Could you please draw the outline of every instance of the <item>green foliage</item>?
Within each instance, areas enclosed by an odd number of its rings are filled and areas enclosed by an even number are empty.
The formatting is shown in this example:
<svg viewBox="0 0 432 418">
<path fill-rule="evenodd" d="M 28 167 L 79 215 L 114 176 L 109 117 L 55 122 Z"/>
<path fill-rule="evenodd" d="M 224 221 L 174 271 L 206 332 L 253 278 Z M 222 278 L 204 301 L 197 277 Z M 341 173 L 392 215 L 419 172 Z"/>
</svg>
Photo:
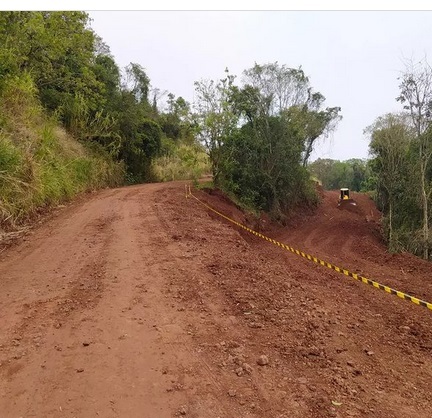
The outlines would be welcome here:
<svg viewBox="0 0 432 418">
<path fill-rule="evenodd" d="M 313 91 L 310 81 L 301 68 L 297 69 L 289 68 L 285 65 L 280 65 L 276 62 L 262 65 L 256 64 L 251 68 L 244 71 L 247 91 L 256 91 L 252 96 L 254 103 L 251 109 L 255 109 L 255 115 L 267 116 L 276 116 L 284 113 L 288 116 L 291 125 L 296 131 L 296 135 L 303 138 L 304 146 L 302 164 L 306 165 L 317 141 L 320 137 L 324 137 L 335 128 L 341 117 L 338 113 L 341 111 L 340 107 L 324 108 L 325 98 L 321 93 Z M 251 115 L 250 111 L 246 114 Z"/>
<path fill-rule="evenodd" d="M 418 193 L 418 197 L 420 201 L 422 214 L 422 247 L 424 259 L 429 259 L 432 254 L 432 239 L 431 222 L 432 212 L 430 202 L 432 195 L 432 181 L 431 177 L 432 167 L 432 116 L 431 112 L 432 104 L 432 67 L 425 59 L 415 64 L 412 62 L 406 66 L 405 72 L 400 79 L 400 94 L 397 100 L 402 103 L 404 110 L 408 111 L 409 119 L 414 135 L 414 139 L 412 148 L 415 154 L 415 169 Z"/>
<path fill-rule="evenodd" d="M 68 96 L 80 94 L 86 97 L 90 108 L 96 110 L 102 86 L 96 79 L 92 70 L 94 53 L 95 34 L 88 27 L 89 19 L 87 14 L 83 12 L 2 12 L 0 16 L 0 57 L 5 57 L 5 61 L 0 69 L 0 73 L 4 75 L 20 74 L 23 70 L 30 73 L 40 94 L 43 105 L 51 110 L 57 109 Z"/>
<path fill-rule="evenodd" d="M 256 124 L 246 123 L 237 134 L 228 140 L 222 149 L 224 157 L 223 173 L 221 182 L 227 190 L 235 194 L 246 205 L 257 209 L 272 212 L 275 217 L 279 217 L 290 209 L 305 201 L 306 197 L 305 191 L 308 183 L 308 174 L 301 164 L 302 141 L 292 131 L 290 126 L 284 118 L 271 117 L 265 120 L 269 134 L 268 138 L 259 135 L 260 128 Z"/>
<path fill-rule="evenodd" d="M 147 180 L 153 180 L 154 176 L 151 170 L 151 161 L 157 156 L 161 146 L 162 131 L 159 125 L 155 122 L 149 119 L 142 119 L 140 123 L 135 126 L 135 133 L 131 139 L 123 144 L 121 151 L 121 154 L 125 162 L 128 171 L 130 175 L 128 181 L 131 183 L 138 183 Z"/>
<path fill-rule="evenodd" d="M 13 101 L 12 106 L 21 106 L 18 99 L 3 90 L 12 84 L 7 81 L 16 79 L 32 88 L 32 100 L 37 100 L 50 115 L 54 115 L 75 138 L 88 143 L 98 143 L 105 148 L 113 159 L 124 160 L 132 178 L 136 181 L 147 181 L 151 179 L 150 167 L 152 158 L 157 155 L 159 130 L 149 120 L 160 126 L 158 112 L 150 106 L 148 100 L 150 81 L 145 70 L 140 64 L 130 62 L 123 74 L 110 54 L 109 49 L 89 26 L 90 22 L 88 14 L 84 12 L 49 11 L 45 12 L 0 12 L 0 97 Z M 176 114 L 183 119 L 186 103 L 180 97 L 175 104 Z M 22 106 L 32 110 L 35 106 Z"/>
<path fill-rule="evenodd" d="M 418 255 L 424 255 L 424 238 L 422 229 L 423 217 L 421 193 L 422 189 L 419 179 L 419 171 L 418 144 L 415 131 L 406 114 L 397 115 L 389 114 L 377 119 L 373 125 L 367 129 L 371 139 L 370 146 L 370 151 L 373 158 L 370 162 L 370 167 L 376 179 L 376 202 L 384 214 L 384 228 L 390 251 L 409 251 Z M 429 173 L 428 182 L 432 181 L 432 173 Z M 428 244 L 432 247 L 432 243 Z"/>
<path fill-rule="evenodd" d="M 167 137 L 177 141 L 180 141 L 185 143 L 192 144 L 195 142 L 194 134 L 194 130 L 191 119 L 190 110 L 190 105 L 181 96 L 175 99 L 175 95 L 169 92 L 168 97 L 168 112 L 161 114 L 159 120 L 162 130 Z"/>
<path fill-rule="evenodd" d="M 187 180 L 185 179 L 196 180 L 210 173 L 210 166 L 208 157 L 203 147 L 197 144 L 191 145 L 182 143 L 178 144 L 175 141 L 165 138 L 163 142 L 163 154 L 153 161 L 153 173 L 158 181 Z"/>
<path fill-rule="evenodd" d="M 368 161 L 360 159 L 352 159 L 344 161 L 340 161 L 331 159 L 317 159 L 317 160 L 309 164 L 308 167 L 310 171 L 322 184 L 325 189 L 332 190 L 346 187 L 354 191 L 368 191 L 376 189 Z"/>
<path fill-rule="evenodd" d="M 0 106 L 0 112 L 4 117 L 4 123 L 0 129 L 0 228 L 7 228 L 23 221 L 42 207 L 54 205 L 71 198 L 78 193 L 106 186 L 119 185 L 123 180 L 124 171 L 122 165 L 114 162 L 103 149 L 89 149 L 81 145 L 69 136 L 65 131 L 58 127 L 56 121 L 46 116 L 35 96 L 35 91 L 28 76 L 24 74 L 22 78 L 12 77 L 5 83 Z"/>
<path fill-rule="evenodd" d="M 207 173 L 210 164 L 214 183 L 249 205 L 266 210 L 280 218 L 296 204 L 311 204 L 316 200 L 305 166 L 318 139 L 326 136 L 338 123 L 340 108 L 324 107 L 325 97 L 314 91 L 302 69 L 295 69 L 274 63 L 254 66 L 244 72 L 244 84 L 235 85 L 236 78 L 227 71 L 221 80 L 195 82 L 196 100 L 193 114 L 189 105 L 183 98 L 169 94 L 165 111 L 157 107 L 157 89 L 152 88 L 145 68 L 137 63 L 131 63 L 122 71 L 117 65 L 108 48 L 89 26 L 89 15 L 84 12 L 0 12 L 0 96 L 2 107 L 0 114 L 1 162 L 8 168 L 1 172 L 3 185 L 0 196 L 11 203 L 1 209 L 15 219 L 33 211 L 36 206 L 57 202 L 89 188 L 105 185 L 121 177 L 121 169 L 125 166 L 127 183 L 183 178 L 196 179 Z M 69 139 L 68 134 L 80 141 L 81 146 Z M 56 128 L 59 123 L 67 130 L 67 134 Z M 149 103 L 149 92 L 154 92 L 153 104 Z"/>
<path fill-rule="evenodd" d="M 149 90 L 150 80 L 146 74 L 144 69 L 141 65 L 134 63 L 130 63 L 126 68 L 127 81 L 126 81 L 129 87 L 129 91 L 131 91 L 138 103 L 148 103 L 148 96 Z"/>
<path fill-rule="evenodd" d="M 218 185 L 221 168 L 223 158 L 221 152 L 221 148 L 224 143 L 236 130 L 239 117 L 236 113 L 233 104 L 232 97 L 235 90 L 234 85 L 235 76 L 229 74 L 228 68 L 225 71 L 226 77 L 216 82 L 212 80 L 206 80 L 195 82 L 195 88 L 197 99 L 195 105 L 194 123 L 197 125 L 197 135 L 200 142 L 204 144 L 209 154 L 212 170 L 214 182 Z"/>
<path fill-rule="evenodd" d="M 117 102 L 120 91 L 121 75 L 120 70 L 112 56 L 108 54 L 100 54 L 95 57 L 94 71 L 96 80 L 104 86 L 103 93 L 105 103 L 106 111 L 111 111 L 115 109 L 115 103 Z"/>
<path fill-rule="evenodd" d="M 227 73 L 226 77 L 218 82 L 211 81 L 195 83 L 198 100 L 195 117 L 198 127 L 199 137 L 207 148 L 212 165 L 215 184 L 234 196 L 245 205 L 249 207 L 270 212 L 276 218 L 283 219 L 288 212 L 297 205 L 315 204 L 317 199 L 305 167 L 317 139 L 326 135 L 336 124 L 339 119 L 339 108 L 322 108 L 325 98 L 319 93 L 313 92 L 308 79 L 301 69 L 292 69 L 274 62 L 273 64 L 257 65 L 244 72 L 244 86 L 234 85 L 235 77 Z"/>
</svg>

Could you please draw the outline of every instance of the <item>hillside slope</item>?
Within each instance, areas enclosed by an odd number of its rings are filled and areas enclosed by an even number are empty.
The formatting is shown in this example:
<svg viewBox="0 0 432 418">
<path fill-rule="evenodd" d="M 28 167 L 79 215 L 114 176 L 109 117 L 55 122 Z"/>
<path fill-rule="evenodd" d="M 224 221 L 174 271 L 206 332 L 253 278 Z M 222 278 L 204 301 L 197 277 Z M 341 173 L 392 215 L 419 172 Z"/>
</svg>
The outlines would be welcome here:
<svg viewBox="0 0 432 418">
<path fill-rule="evenodd" d="M 122 183 L 124 174 L 122 164 L 114 162 L 110 156 L 95 144 L 82 144 L 66 133 L 59 125 L 53 117 L 48 117 L 36 96 L 31 78 L 23 78 L 8 79 L 2 87 L 0 105 L 0 233 L 15 228 L 39 210 L 58 204 L 82 192 L 108 186 L 118 185 Z"/>
<path fill-rule="evenodd" d="M 295 245 L 306 251 L 354 272 L 362 273 L 366 276 L 410 294 L 414 294 L 421 298 L 432 299 L 431 263 L 423 260 L 409 253 L 395 254 L 389 253 L 381 234 L 381 214 L 377 209 L 372 199 L 365 194 L 353 192 L 352 196 L 358 203 L 358 212 L 352 212 L 337 208 L 338 191 L 325 191 L 322 196 L 322 201 L 316 212 L 311 216 L 307 216 L 290 226 L 279 230 L 275 233 L 276 237 L 282 241 Z"/>
</svg>

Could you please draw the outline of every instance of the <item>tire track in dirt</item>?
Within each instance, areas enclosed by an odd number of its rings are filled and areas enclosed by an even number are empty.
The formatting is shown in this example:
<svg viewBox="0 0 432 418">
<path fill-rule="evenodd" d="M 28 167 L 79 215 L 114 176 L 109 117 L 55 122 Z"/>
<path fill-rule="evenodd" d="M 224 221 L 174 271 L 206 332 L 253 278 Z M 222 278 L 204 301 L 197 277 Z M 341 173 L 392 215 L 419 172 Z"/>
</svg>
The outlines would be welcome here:
<svg viewBox="0 0 432 418">
<path fill-rule="evenodd" d="M 1 364 L 0 373 L 7 376 L 5 384 L 0 385 L 2 398 L 6 403 L 0 408 L 5 416 L 15 416 L 12 410 L 19 409 L 24 416 L 42 416 L 33 406 L 34 402 L 46 403 L 46 399 L 40 399 L 40 392 L 52 361 L 57 357 L 63 357 L 62 327 L 73 319 L 78 312 L 93 308 L 101 297 L 103 289 L 104 248 L 110 239 L 110 227 L 116 218 L 115 211 L 97 217 L 97 202 L 90 202 L 84 211 L 71 219 L 75 224 L 75 229 L 66 224 L 59 234 L 49 232 L 44 240 L 40 230 L 35 235 L 35 246 L 28 242 L 10 253 L 2 269 L 8 275 L 1 274 L 2 284 L 6 290 L 7 301 L 1 300 L 1 325 L 3 332 L 1 338 Z M 36 382 L 31 392 L 25 389 L 28 380 Z M 53 222 L 60 228 L 60 219 Z M 52 394 L 48 393 L 45 398 L 50 399 Z"/>
<path fill-rule="evenodd" d="M 230 417 L 232 406 L 224 401 L 227 390 L 217 378 L 207 358 L 200 355 L 200 348 L 191 341 L 200 318 L 188 312 L 171 297 L 169 281 L 174 277 L 182 278 L 190 263 L 189 255 L 178 250 L 178 244 L 167 236 L 155 207 L 152 194 L 163 185 L 148 185 L 101 194 L 91 201 L 70 211 L 38 232 L 34 238 L 35 246 L 29 241 L 8 253 L 0 270 L 9 272 L 4 286 L 15 298 L 11 305 L 7 299 L 1 299 L 5 324 L 16 309 L 16 322 L 3 334 L 5 344 L 0 345 L 1 363 L 0 372 L 8 378 L 0 384 L 0 409 L 6 417 L 18 414 L 28 417 L 50 416 L 163 417 L 177 416 L 183 405 L 188 411 L 188 416 Z M 18 341 L 22 356 L 16 358 L 9 356 L 9 346 Z M 21 286 L 30 282 L 35 290 L 31 295 Z M 201 397 L 203 383 L 210 389 Z M 42 259 L 35 269 L 34 260 Z"/>
<path fill-rule="evenodd" d="M 195 250 L 199 250 L 201 244 L 209 241 L 204 235 L 194 236 L 199 229 L 198 217 L 207 222 L 205 214 L 194 214 L 189 216 L 188 209 L 178 199 L 172 200 L 173 193 L 178 193 L 178 188 L 160 193 L 159 197 L 161 201 L 159 215 L 165 228 L 185 253 L 184 257 L 188 260 L 188 267 L 183 275 L 174 275 L 167 292 L 171 294 L 175 292 L 174 298 L 181 301 L 180 312 L 186 312 L 190 321 L 196 311 L 200 315 L 193 324 L 189 323 L 190 333 L 198 340 L 195 354 L 199 358 L 201 366 L 206 372 L 202 380 L 207 383 L 201 386 L 198 399 L 211 399 L 207 405 L 196 399 L 190 399 L 190 404 L 194 406 L 194 413 L 198 417 L 208 416 L 212 412 L 220 411 L 214 416 L 228 417 L 233 416 L 246 416 L 250 417 L 261 416 L 279 416 L 265 386 L 250 371 L 253 367 L 245 360 L 255 359 L 259 356 L 247 349 L 247 336 L 233 315 L 227 317 L 225 296 L 213 287 L 210 292 L 208 287 L 214 281 L 209 277 L 207 267 L 201 264 L 199 259 L 195 257 Z M 239 376 L 232 370 L 225 370 L 227 359 L 241 376 L 247 375 L 247 384 L 241 384 L 239 389 Z M 182 222 L 182 233 L 179 234 L 179 228 L 169 219 Z M 229 236 L 238 236 L 235 232 L 227 230 Z M 259 399 L 261 406 L 253 402 Z M 212 229 L 207 228 L 207 232 L 211 233 Z"/>
<path fill-rule="evenodd" d="M 400 418 L 410 416 L 428 417 L 432 415 L 432 397 L 429 390 L 432 374 L 430 361 L 432 321 L 427 311 L 327 270 L 233 228 L 184 196 L 183 182 L 137 186 L 100 192 L 87 201 L 65 209 L 60 215 L 35 231 L 27 241 L 5 252 L 0 260 L 0 278 L 4 292 L 0 294 L 0 417 L 118 417 L 171 418 L 185 415 L 193 418 L 242 417 L 246 418 L 355 417 Z M 380 248 L 373 231 L 348 217 L 344 226 L 355 225 L 343 233 L 344 246 L 333 231 L 342 221 L 335 218 L 317 229 L 313 223 L 330 208 L 324 205 L 315 216 L 295 228 L 271 231 L 275 236 L 307 246 L 314 246 L 325 255 L 340 251 L 366 271 L 370 265 L 383 275 L 400 268 L 408 270 L 412 259 L 394 258 L 384 268 L 362 251 L 356 253 L 356 235 Z M 203 194 L 199 196 L 238 221 L 247 223 L 247 217 L 224 198 Z M 426 266 L 419 264 L 411 285 L 417 291 Z M 256 364 L 259 355 L 267 355 L 269 362 L 265 367 Z M 406 285 L 400 277 L 397 284 Z"/>
<path fill-rule="evenodd" d="M 308 401 L 314 416 L 326 416 L 339 413 L 327 409 L 324 399 L 332 396 L 344 398 L 344 405 L 349 404 L 354 410 L 346 409 L 337 416 L 355 416 L 369 413 L 374 416 L 411 416 L 417 414 L 428 416 L 432 413 L 429 387 L 432 380 L 432 370 L 427 360 L 431 340 L 430 333 L 431 321 L 430 312 L 354 281 L 349 282 L 345 277 L 295 256 L 240 230 L 241 235 L 257 252 L 255 261 L 248 261 L 254 267 L 241 275 L 243 279 L 256 276 L 252 281 L 253 285 L 231 280 L 230 290 L 246 299 L 262 301 L 259 311 L 282 317 L 280 321 L 262 314 L 261 319 L 269 319 L 280 326 L 279 333 L 269 330 L 275 341 L 284 339 L 285 343 L 279 344 L 280 354 L 290 356 L 289 364 L 294 358 L 301 359 L 303 373 L 308 370 L 314 374 L 322 395 Z M 341 223 L 336 220 L 334 225 L 321 225 L 327 234 L 317 234 L 318 238 L 325 237 L 318 250 L 330 256 L 335 250 L 351 251 L 350 240 L 355 239 L 356 229 L 349 231 L 340 239 L 347 245 L 337 245 L 337 236 L 340 232 L 335 226 Z M 305 249 L 305 244 L 302 240 L 316 233 L 308 218 L 305 226 L 272 232 L 276 239 L 293 244 L 297 242 L 298 248 Z M 207 196 L 201 193 L 199 197 L 225 214 L 231 211 L 231 217 L 240 222 L 247 223 L 243 214 L 214 196 Z M 238 268 L 231 263 L 231 269 L 225 265 L 230 265 L 228 257 L 219 261 L 220 275 Z M 364 265 L 368 265 L 360 252 L 355 255 Z M 417 291 L 422 285 L 420 279 L 416 278 Z M 220 225 L 226 225 L 223 220 L 217 219 Z M 366 236 L 367 226 L 360 233 Z M 208 212 L 209 217 L 216 220 L 212 213 Z M 386 252 L 382 249 L 376 256 Z M 264 265 L 265 271 L 258 274 Z M 405 285 L 398 280 L 397 285 Z M 329 248 L 329 242 L 335 243 Z"/>
</svg>

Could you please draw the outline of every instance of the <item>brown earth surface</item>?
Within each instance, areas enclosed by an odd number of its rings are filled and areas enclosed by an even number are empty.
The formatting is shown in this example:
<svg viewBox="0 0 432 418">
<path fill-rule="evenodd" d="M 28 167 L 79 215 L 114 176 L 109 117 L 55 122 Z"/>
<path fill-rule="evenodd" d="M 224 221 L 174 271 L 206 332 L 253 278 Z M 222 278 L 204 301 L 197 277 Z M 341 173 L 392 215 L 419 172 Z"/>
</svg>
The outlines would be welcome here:
<svg viewBox="0 0 432 418">
<path fill-rule="evenodd" d="M 68 206 L 0 255 L 0 418 L 37 417 L 116 417 L 159 418 L 183 416 L 195 418 L 254 417 L 258 418 L 347 417 L 432 417 L 432 312 L 303 259 L 236 228 L 184 194 L 184 182 L 137 186 L 103 191 L 90 198 Z M 302 216 L 283 228 L 261 223 L 261 231 L 281 241 L 393 287 L 432 302 L 432 265 L 407 254 L 389 255 L 380 237 L 379 213 L 368 196 L 353 194 L 359 205 L 358 214 L 336 209 L 337 192 L 324 192 L 322 204 L 314 214 Z M 243 213 L 218 194 L 195 193 L 198 197 L 239 222 L 249 222 Z"/>
</svg>

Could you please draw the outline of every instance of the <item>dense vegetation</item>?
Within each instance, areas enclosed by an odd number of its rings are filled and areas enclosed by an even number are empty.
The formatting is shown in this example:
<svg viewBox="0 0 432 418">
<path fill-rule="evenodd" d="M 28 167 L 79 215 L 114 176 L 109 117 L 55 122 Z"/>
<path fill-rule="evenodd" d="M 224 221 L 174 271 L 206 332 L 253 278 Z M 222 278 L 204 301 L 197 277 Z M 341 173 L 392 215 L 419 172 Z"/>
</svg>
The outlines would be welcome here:
<svg viewBox="0 0 432 418">
<path fill-rule="evenodd" d="M 23 220 L 43 206 L 58 203 L 83 191 L 120 184 L 124 173 L 122 164 L 115 163 L 106 152 L 98 148 L 85 148 L 60 128 L 54 119 L 47 117 L 34 94 L 34 86 L 30 77 L 12 78 L 2 84 L 0 110 L 0 229 L 12 226 Z"/>
<path fill-rule="evenodd" d="M 119 68 L 107 47 L 91 28 L 88 15 L 83 12 L 0 12 L 0 226 L 4 227 L 21 220 L 41 206 L 53 204 L 84 190 L 127 182 L 132 183 L 153 180 L 157 174 L 161 179 L 198 176 L 207 169 L 208 164 L 203 148 L 195 141 L 189 103 L 170 94 L 168 98 L 168 107 L 164 113 L 158 107 L 158 101 L 163 94 L 152 87 L 144 69 L 138 64 L 132 63 L 124 69 Z"/>
<path fill-rule="evenodd" d="M 373 174 L 368 160 L 358 159 L 350 159 L 345 161 L 341 161 L 332 159 L 318 159 L 309 164 L 309 169 L 312 175 L 317 178 L 325 189 L 330 190 L 338 189 L 345 187 L 357 192 L 364 191 L 371 191 L 375 187 L 374 182 Z"/>
<path fill-rule="evenodd" d="M 256 64 L 243 72 L 243 83 L 236 85 L 236 77 L 226 72 L 226 76 L 218 81 L 201 81 L 196 83 L 197 110 L 196 114 L 199 138 L 205 143 L 209 152 L 215 184 L 233 195 L 241 202 L 252 208 L 269 212 L 274 218 L 283 219 L 289 210 L 299 204 L 316 203 L 316 195 L 306 166 L 317 139 L 332 130 L 340 118 L 338 107 L 324 107 L 325 98 L 322 94 L 313 91 L 308 78 L 301 69 L 294 69 L 276 63 L 261 65 Z"/>
<path fill-rule="evenodd" d="M 193 109 L 184 99 L 153 88 L 143 66 L 133 62 L 124 69 L 119 68 L 108 48 L 91 28 L 88 15 L 83 12 L 2 12 L 0 16 L 0 96 L 5 108 L 0 124 L 2 176 L 1 190 L 3 219 L 15 219 L 39 206 L 56 202 L 79 191 L 107 184 L 121 183 L 123 170 L 128 183 L 185 178 L 199 178 L 211 166 L 215 185 L 230 193 L 251 208 L 268 211 L 279 218 L 299 202 L 314 202 L 316 198 L 306 166 L 317 139 L 332 130 L 340 118 L 338 107 L 324 107 L 325 97 L 312 89 L 308 78 L 303 71 L 276 64 L 256 65 L 243 73 L 243 83 L 236 84 L 236 78 L 227 72 L 222 80 L 196 82 L 196 102 Z M 15 114 L 12 108 L 17 90 L 21 101 Z M 18 167 L 29 166 L 42 167 L 25 174 Z M 72 148 L 73 138 L 80 142 Z M 28 139 L 21 128 L 30 133 Z"/>
<path fill-rule="evenodd" d="M 277 63 L 257 64 L 244 71 L 240 80 L 226 70 L 221 80 L 202 80 L 195 83 L 195 102 L 192 106 L 181 97 L 152 87 L 145 70 L 140 64 L 131 63 L 125 68 L 119 68 L 108 47 L 91 28 L 89 17 L 85 12 L 0 12 L 0 229 L 22 220 L 42 206 L 55 204 L 80 192 L 106 186 L 150 181 L 198 178 L 211 170 L 214 184 L 251 209 L 268 211 L 275 219 L 282 219 L 297 205 L 314 205 L 317 199 L 311 178 L 318 178 L 327 189 L 348 187 L 355 191 L 372 191 L 384 216 L 385 233 L 392 251 L 407 250 L 429 259 L 432 247 L 432 70 L 426 62 L 408 66 L 400 79 L 400 93 L 397 99 L 402 105 L 401 113 L 381 116 L 366 131 L 370 138 L 370 159 L 339 161 L 322 158 L 310 164 L 310 156 L 318 140 L 333 130 L 340 119 L 340 107 L 326 107 L 324 95 L 313 90 L 309 79 L 301 68 L 291 68 Z"/>
<path fill-rule="evenodd" d="M 430 258 L 432 246 L 432 233 L 430 225 L 432 217 L 432 68 L 424 61 L 415 65 L 409 64 L 400 79 L 400 94 L 397 100 L 404 106 L 400 114 L 388 114 L 378 118 L 366 131 L 370 135 L 371 167 L 376 177 L 377 201 L 384 213 L 385 229 L 389 244 L 389 248 L 393 251 L 408 250 L 426 259 Z"/>
<path fill-rule="evenodd" d="M 370 158 L 366 160 L 353 159 L 345 161 L 318 159 L 309 165 L 310 172 L 320 181 L 326 189 L 336 189 L 342 187 L 348 187 L 356 191 L 365 191 L 372 192 L 378 206 L 383 213 L 383 228 L 391 252 L 408 251 L 427 259 L 431 259 L 432 245 L 432 161 L 432 69 L 425 60 L 415 64 L 409 63 L 400 78 L 400 93 L 396 100 L 403 105 L 400 113 L 388 114 L 378 117 L 374 123 L 365 130 L 370 140 Z"/>
</svg>

